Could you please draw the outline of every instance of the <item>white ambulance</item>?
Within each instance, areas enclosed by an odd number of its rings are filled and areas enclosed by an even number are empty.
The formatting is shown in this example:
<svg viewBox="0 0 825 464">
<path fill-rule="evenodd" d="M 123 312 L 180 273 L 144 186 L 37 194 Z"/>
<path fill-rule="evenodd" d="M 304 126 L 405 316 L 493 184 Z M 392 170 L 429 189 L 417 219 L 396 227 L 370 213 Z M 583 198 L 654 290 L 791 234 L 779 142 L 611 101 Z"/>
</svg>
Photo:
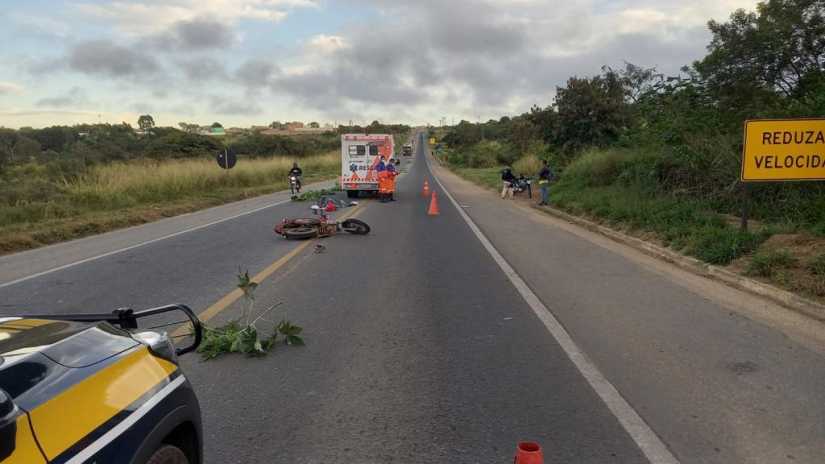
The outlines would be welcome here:
<svg viewBox="0 0 825 464">
<path fill-rule="evenodd" d="M 346 191 L 350 198 L 357 197 L 362 190 L 373 194 L 378 191 L 378 179 L 376 169 L 382 156 L 387 164 L 394 156 L 394 144 L 392 135 L 386 134 L 345 134 L 341 136 L 342 148 L 341 156 L 342 162 L 342 174 L 340 180 L 341 188 Z"/>
</svg>

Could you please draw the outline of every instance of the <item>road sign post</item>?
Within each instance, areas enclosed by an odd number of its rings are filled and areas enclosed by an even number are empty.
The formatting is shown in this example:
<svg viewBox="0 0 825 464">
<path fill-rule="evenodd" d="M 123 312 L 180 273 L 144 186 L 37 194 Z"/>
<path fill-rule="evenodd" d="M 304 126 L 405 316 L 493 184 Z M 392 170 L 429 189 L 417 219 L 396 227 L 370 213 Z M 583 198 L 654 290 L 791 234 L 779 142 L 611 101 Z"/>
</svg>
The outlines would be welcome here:
<svg viewBox="0 0 825 464">
<path fill-rule="evenodd" d="M 743 184 L 743 206 L 741 222 L 741 229 L 746 232 L 747 228 L 751 193 L 749 183 L 756 182 L 801 181 L 825 180 L 825 118 L 814 118 L 810 119 L 770 119 L 745 121 L 740 180 Z"/>
<path fill-rule="evenodd" d="M 742 232 L 746 232 L 748 228 L 749 213 L 750 207 L 750 188 L 748 182 L 743 185 L 743 198 L 742 211 L 740 221 L 740 229 Z"/>
</svg>

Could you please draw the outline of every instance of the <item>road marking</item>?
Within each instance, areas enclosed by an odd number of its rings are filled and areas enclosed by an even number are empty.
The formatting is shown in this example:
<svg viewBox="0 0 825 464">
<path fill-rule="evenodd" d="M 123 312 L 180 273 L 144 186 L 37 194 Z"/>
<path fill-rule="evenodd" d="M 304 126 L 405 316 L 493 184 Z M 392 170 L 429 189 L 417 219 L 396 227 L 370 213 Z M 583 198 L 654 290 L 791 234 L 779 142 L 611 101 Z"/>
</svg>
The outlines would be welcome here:
<svg viewBox="0 0 825 464">
<path fill-rule="evenodd" d="M 291 251 L 268 266 L 253 277 L 252 281 L 259 284 L 269 277 L 286 264 L 310 245 L 319 239 L 315 238 L 303 242 L 297 246 Z M 197 315 L 201 322 L 206 322 L 229 307 L 243 296 L 243 291 L 238 287 L 221 298 L 213 304 Z M 354 217 L 362 211 L 366 207 L 359 205 L 339 217 L 338 220 L 342 221 L 346 219 Z M 173 337 L 185 334 L 186 326 L 181 326 L 172 333 Z"/>
<path fill-rule="evenodd" d="M 243 292 L 240 288 L 236 288 L 202 312 L 197 315 L 201 322 L 206 322 L 224 310 L 243 296 Z M 257 283 L 260 283 L 271 275 L 316 240 L 315 238 L 304 242 L 257 274 L 251 280 Z"/>
<path fill-rule="evenodd" d="M 485 236 L 432 171 L 425 154 L 427 168 L 446 196 L 491 256 L 567 355 L 576 367 L 651 463 L 656 464 L 679 464 L 678 460 L 644 420 L 622 396 L 571 338 L 569 334 L 551 312 Z"/>
<path fill-rule="evenodd" d="M 168 239 L 209 227 L 224 222 L 232 220 L 270 208 L 291 202 L 291 199 L 270 204 L 228 217 L 190 228 L 123 248 L 115 250 L 91 257 L 87 258 L 24 277 L 0 284 L 0 288 L 11 286 L 25 281 L 70 268 L 79 265 L 128 251 Z"/>
</svg>

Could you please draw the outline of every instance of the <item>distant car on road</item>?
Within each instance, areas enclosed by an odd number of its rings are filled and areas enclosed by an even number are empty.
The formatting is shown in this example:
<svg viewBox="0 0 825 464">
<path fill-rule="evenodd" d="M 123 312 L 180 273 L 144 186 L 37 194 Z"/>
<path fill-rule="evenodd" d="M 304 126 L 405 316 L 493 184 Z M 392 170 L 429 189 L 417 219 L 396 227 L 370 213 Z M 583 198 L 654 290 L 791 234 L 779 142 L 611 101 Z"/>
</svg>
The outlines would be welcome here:
<svg viewBox="0 0 825 464">
<path fill-rule="evenodd" d="M 407 144 L 403 146 L 402 151 L 403 156 L 412 156 L 413 149 L 411 144 Z"/>
<path fill-rule="evenodd" d="M 201 325 L 188 306 L 172 305 L 134 313 L 130 310 L 119 310 L 109 315 L 93 315 L 18 317 L 0 317 L 0 462 L 7 464 L 70 463 L 179 464 L 199 464 L 203 462 L 201 416 L 199 404 L 191 386 L 179 368 L 177 356 L 196 349 L 201 340 Z M 166 317 L 173 313 L 184 313 L 192 323 L 192 343 L 182 348 L 176 348 L 165 333 L 137 329 L 138 319 L 151 316 Z"/>
</svg>

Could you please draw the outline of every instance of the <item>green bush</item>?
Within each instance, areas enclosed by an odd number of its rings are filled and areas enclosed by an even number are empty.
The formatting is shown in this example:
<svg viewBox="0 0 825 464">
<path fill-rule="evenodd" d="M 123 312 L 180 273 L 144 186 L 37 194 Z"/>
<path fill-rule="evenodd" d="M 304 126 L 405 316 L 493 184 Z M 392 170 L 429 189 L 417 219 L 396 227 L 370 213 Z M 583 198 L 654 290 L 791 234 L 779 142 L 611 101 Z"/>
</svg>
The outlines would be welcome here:
<svg viewBox="0 0 825 464">
<path fill-rule="evenodd" d="M 145 150 L 146 156 L 155 159 L 184 158 L 206 156 L 214 156 L 223 146 L 212 137 L 196 134 L 188 133 L 176 130 L 172 130 L 162 136 L 152 137 L 146 139 L 147 143 Z"/>
<path fill-rule="evenodd" d="M 513 165 L 513 169 L 515 173 L 529 176 L 536 177 L 542 168 L 542 161 L 534 154 L 529 154 L 516 161 Z"/>
<path fill-rule="evenodd" d="M 814 274 L 820 276 L 825 276 L 825 254 L 819 254 L 809 261 L 806 266 L 809 271 Z"/>
<path fill-rule="evenodd" d="M 796 263 L 796 259 L 786 250 L 770 250 L 762 252 L 757 252 L 752 258 L 746 269 L 746 274 L 762 277 L 772 277 L 777 270 L 790 267 Z"/>
<path fill-rule="evenodd" d="M 690 254 L 710 264 L 727 265 L 735 259 L 753 251 L 765 238 L 749 232 L 744 232 L 728 227 L 723 228 L 707 226 L 693 231 L 688 247 Z"/>
<path fill-rule="evenodd" d="M 495 152 L 484 147 L 477 146 L 470 150 L 467 155 L 466 162 L 467 166 L 473 168 L 487 168 L 494 167 L 499 165 Z"/>
<path fill-rule="evenodd" d="M 10 206 L 17 206 L 30 203 L 52 201 L 56 199 L 63 193 L 64 189 L 57 184 L 46 179 L 38 177 L 26 177 L 16 179 L 12 182 L 7 182 L 0 183 L 0 204 L 4 204 Z"/>
<path fill-rule="evenodd" d="M 656 155 L 646 151 L 622 149 L 591 149 L 586 151 L 567 166 L 563 172 L 562 180 L 577 183 L 584 186 L 602 186 L 614 184 L 618 181 L 625 185 L 639 185 L 649 187 L 655 188 L 655 170 L 654 170 Z"/>
<path fill-rule="evenodd" d="M 466 149 L 450 151 L 448 154 L 448 159 L 450 163 L 458 166 L 473 168 L 490 168 L 502 165 L 508 165 L 516 159 L 515 154 L 515 150 L 508 144 L 496 141 L 482 141 Z"/>
</svg>

